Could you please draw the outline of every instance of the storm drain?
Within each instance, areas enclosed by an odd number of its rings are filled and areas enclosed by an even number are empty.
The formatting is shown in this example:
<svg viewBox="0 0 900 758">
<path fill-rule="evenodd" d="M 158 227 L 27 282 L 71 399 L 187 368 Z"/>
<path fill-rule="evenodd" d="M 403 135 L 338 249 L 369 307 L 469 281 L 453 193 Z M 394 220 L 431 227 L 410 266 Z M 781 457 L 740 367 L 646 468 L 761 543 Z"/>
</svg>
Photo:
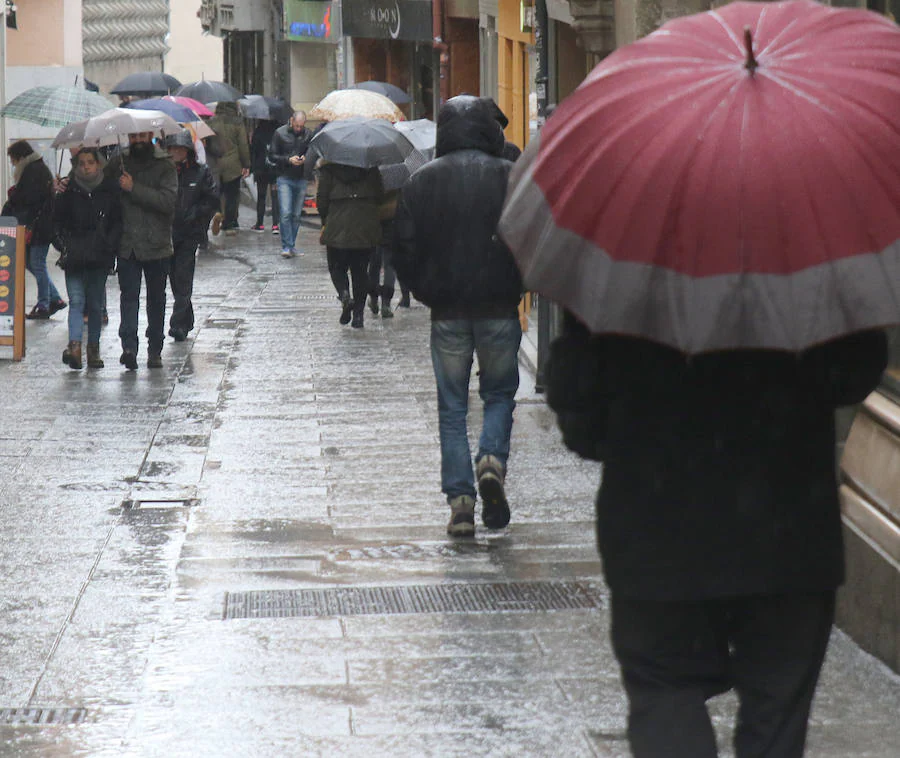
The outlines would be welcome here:
<svg viewBox="0 0 900 758">
<path fill-rule="evenodd" d="M 121 507 L 125 510 L 170 510 L 196 506 L 200 501 L 189 497 L 188 499 L 175 499 L 171 500 L 161 499 L 127 499 L 122 501 Z"/>
<path fill-rule="evenodd" d="M 236 329 L 239 325 L 243 323 L 243 319 L 227 318 L 207 318 L 204 325 L 209 328 L 226 329 Z"/>
<path fill-rule="evenodd" d="M 430 585 L 254 591 L 226 593 L 223 619 L 342 616 L 396 614 L 508 612 L 591 609 L 603 607 L 603 594 L 598 588 L 579 582 L 529 582 L 525 583 L 490 583 Z"/>
<path fill-rule="evenodd" d="M 0 724 L 13 725 L 75 724 L 85 721 L 88 712 L 83 708 L 6 708 L 0 709 Z"/>
</svg>

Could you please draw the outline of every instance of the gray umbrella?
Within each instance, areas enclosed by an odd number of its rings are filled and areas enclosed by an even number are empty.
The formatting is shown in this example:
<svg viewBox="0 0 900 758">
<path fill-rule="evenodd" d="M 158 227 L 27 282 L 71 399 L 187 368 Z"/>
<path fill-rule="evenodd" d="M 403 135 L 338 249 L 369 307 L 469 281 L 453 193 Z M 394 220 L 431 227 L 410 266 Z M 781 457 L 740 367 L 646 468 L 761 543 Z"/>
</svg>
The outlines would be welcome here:
<svg viewBox="0 0 900 758">
<path fill-rule="evenodd" d="M 436 142 L 436 126 L 435 122 L 425 118 L 415 120 L 398 122 L 394 125 L 396 129 L 402 132 L 419 152 L 428 160 L 433 160 Z"/>
<path fill-rule="evenodd" d="M 355 118 L 331 122 L 324 127 L 312 140 L 310 144 L 326 161 L 364 168 L 404 163 L 411 155 L 417 153 L 410 141 L 387 121 L 382 119 L 361 119 Z M 417 160 L 424 162 L 420 155 Z"/>
<path fill-rule="evenodd" d="M 145 97 L 156 95 L 169 95 L 182 86 L 181 82 L 171 75 L 162 72 L 150 71 L 130 74 L 116 84 L 110 93 L 121 95 L 137 95 Z"/>
<path fill-rule="evenodd" d="M 386 82 L 376 81 L 365 81 L 350 86 L 351 89 L 360 89 L 375 92 L 386 96 L 396 104 L 400 105 L 410 103 L 411 99 L 407 93 L 398 86 Z"/>
</svg>

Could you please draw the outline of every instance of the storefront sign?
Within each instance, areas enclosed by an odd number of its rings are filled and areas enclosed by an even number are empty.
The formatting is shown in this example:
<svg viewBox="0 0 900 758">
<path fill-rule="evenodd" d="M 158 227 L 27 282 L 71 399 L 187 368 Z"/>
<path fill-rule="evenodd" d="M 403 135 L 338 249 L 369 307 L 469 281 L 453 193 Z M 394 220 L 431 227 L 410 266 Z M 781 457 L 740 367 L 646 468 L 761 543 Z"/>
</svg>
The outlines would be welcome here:
<svg viewBox="0 0 900 758">
<path fill-rule="evenodd" d="M 314 42 L 337 43 L 341 37 L 340 26 L 340 14 L 336 4 L 330 0 L 287 0 L 284 4 L 284 34 L 286 40 L 305 42 Z"/>
<path fill-rule="evenodd" d="M 343 27 L 345 36 L 376 39 L 392 39 L 418 41 L 431 41 L 433 33 L 432 20 L 432 0 L 343 0 Z"/>
</svg>

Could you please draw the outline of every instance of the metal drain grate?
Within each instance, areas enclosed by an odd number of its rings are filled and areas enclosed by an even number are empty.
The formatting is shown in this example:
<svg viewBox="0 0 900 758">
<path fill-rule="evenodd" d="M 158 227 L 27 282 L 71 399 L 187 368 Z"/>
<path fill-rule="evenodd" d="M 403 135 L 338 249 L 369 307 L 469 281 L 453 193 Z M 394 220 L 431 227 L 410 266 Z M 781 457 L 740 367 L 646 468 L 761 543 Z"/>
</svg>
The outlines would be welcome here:
<svg viewBox="0 0 900 758">
<path fill-rule="evenodd" d="M 205 326 L 209 328 L 228 329 L 235 329 L 243 323 L 243 319 L 215 318 L 208 318 L 205 322 Z"/>
<path fill-rule="evenodd" d="M 125 510 L 170 510 L 196 506 L 200 500 L 190 498 L 186 499 L 165 500 L 156 498 L 158 499 L 127 499 L 122 501 L 121 507 Z"/>
<path fill-rule="evenodd" d="M 341 588 L 257 591 L 226 593 L 223 619 L 340 616 L 385 614 L 474 613 L 506 611 L 538 611 L 600 608 L 603 604 L 603 595 L 599 589 L 580 582 L 513 583 L 422 585 L 391 587 Z"/>
<path fill-rule="evenodd" d="M 83 708 L 6 708 L 0 709 L 0 724 L 13 725 L 29 724 L 33 725 L 56 724 L 74 724 L 84 722 L 87 716 L 87 711 Z"/>
</svg>

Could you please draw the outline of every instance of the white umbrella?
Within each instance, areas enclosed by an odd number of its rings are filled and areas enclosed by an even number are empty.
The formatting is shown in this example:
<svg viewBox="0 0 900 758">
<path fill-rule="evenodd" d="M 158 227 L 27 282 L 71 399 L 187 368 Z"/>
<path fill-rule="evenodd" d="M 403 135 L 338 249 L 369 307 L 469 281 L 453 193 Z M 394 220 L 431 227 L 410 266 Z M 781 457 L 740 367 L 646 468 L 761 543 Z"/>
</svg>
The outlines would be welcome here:
<svg viewBox="0 0 900 758">
<path fill-rule="evenodd" d="M 384 119 L 395 123 L 404 119 L 402 111 L 388 98 L 380 94 L 364 90 L 348 90 L 333 90 L 313 108 L 308 115 L 310 119 L 315 120 L 334 121 L 357 117 Z"/>
<path fill-rule="evenodd" d="M 183 128 L 173 119 L 161 111 L 114 108 L 88 120 L 67 125 L 57 135 L 52 144 L 55 148 L 76 147 L 92 147 L 117 144 L 122 137 L 132 133 L 151 132 L 158 136 L 178 132 Z"/>
</svg>

